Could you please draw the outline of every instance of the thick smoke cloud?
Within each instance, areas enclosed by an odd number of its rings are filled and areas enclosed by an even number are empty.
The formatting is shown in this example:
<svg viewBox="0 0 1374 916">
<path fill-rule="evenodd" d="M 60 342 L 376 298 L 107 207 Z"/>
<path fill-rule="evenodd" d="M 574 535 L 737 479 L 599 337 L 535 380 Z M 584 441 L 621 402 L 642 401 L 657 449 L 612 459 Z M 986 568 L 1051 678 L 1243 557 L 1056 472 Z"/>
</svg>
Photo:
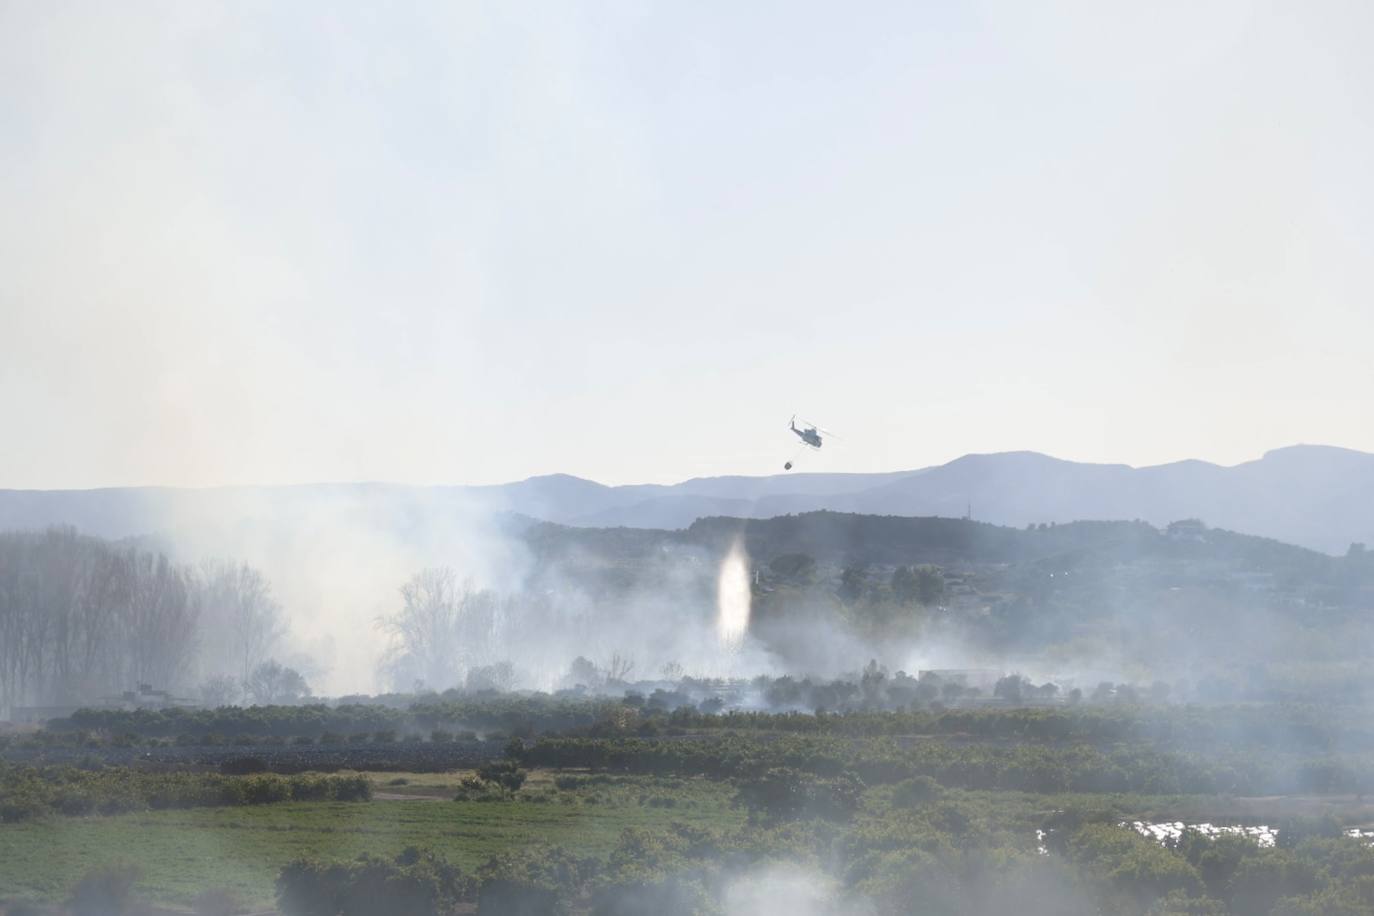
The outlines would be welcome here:
<svg viewBox="0 0 1374 916">
<path fill-rule="evenodd" d="M 214 505 L 212 513 L 187 510 L 164 520 L 160 540 L 176 555 L 187 559 L 234 558 L 264 572 L 289 621 L 288 648 L 318 665 L 316 689 L 326 694 L 379 690 L 378 667 L 385 641 L 377 626 L 378 618 L 395 612 L 401 604 L 400 588 L 414 574 L 425 567 L 450 566 L 478 587 L 510 590 L 521 581 L 529 561 L 521 541 L 503 527 L 504 521 L 458 497 L 405 499 L 403 490 L 388 488 L 385 498 L 360 488 L 301 487 L 284 494 L 242 490 Z"/>
</svg>

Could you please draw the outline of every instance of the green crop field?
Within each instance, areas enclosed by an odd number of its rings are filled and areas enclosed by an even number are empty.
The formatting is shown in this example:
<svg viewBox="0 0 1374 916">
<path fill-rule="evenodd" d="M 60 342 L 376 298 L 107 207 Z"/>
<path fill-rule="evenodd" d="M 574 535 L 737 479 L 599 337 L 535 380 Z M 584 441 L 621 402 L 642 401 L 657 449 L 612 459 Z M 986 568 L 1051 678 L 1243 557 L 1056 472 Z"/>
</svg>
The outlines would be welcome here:
<svg viewBox="0 0 1374 916">
<path fill-rule="evenodd" d="M 197 767 L 168 768 L 151 745 L 143 767 L 99 766 L 97 754 L 123 754 L 125 747 L 86 735 L 79 750 L 89 766 L 0 766 L 0 901 L 51 904 L 64 916 L 93 912 L 82 901 L 119 900 L 128 914 L 217 913 L 215 899 L 292 916 L 344 912 L 438 916 L 560 910 L 572 913 L 717 913 L 737 889 L 778 873 L 821 909 L 850 899 L 881 914 L 905 914 L 915 894 L 938 916 L 1020 911 L 1026 916 L 1079 916 L 1107 912 L 1140 916 L 1374 914 L 1374 834 L 1350 836 L 1374 822 L 1364 789 L 1374 784 L 1374 749 L 1362 719 L 1338 710 L 1322 719 L 1296 709 L 1118 707 L 862 713 L 846 716 L 753 714 L 701 719 L 699 732 L 661 737 L 616 733 L 636 717 L 611 718 L 592 735 L 555 735 L 508 744 L 504 758 L 448 772 L 228 773 Z M 254 769 L 279 760 L 266 745 L 220 769 Z M 1220 732 L 1234 750 L 1201 754 L 1198 735 Z M 1284 732 L 1341 753 L 1305 754 L 1282 742 Z M 30 743 L 59 755 L 73 751 L 55 734 Z"/>
<path fill-rule="evenodd" d="M 547 773 L 535 773 L 515 801 L 451 801 L 458 777 L 386 773 L 374 777 L 378 797 L 370 802 L 319 802 L 160 811 L 87 818 L 58 817 L 0 827 L 0 898 L 59 901 L 81 875 L 96 865 L 118 862 L 135 864 L 142 872 L 139 890 L 151 900 L 182 905 L 207 888 L 227 888 L 255 907 L 272 905 L 275 879 L 283 864 L 299 855 L 345 860 L 363 853 L 394 855 L 410 845 L 435 850 L 466 870 L 474 869 L 493 855 L 546 843 L 574 847 L 584 854 L 605 855 L 626 827 L 657 827 L 675 821 L 719 827 L 743 823 L 744 813 L 730 807 L 730 786 L 701 779 L 620 778 L 614 783 L 559 791 Z"/>
</svg>

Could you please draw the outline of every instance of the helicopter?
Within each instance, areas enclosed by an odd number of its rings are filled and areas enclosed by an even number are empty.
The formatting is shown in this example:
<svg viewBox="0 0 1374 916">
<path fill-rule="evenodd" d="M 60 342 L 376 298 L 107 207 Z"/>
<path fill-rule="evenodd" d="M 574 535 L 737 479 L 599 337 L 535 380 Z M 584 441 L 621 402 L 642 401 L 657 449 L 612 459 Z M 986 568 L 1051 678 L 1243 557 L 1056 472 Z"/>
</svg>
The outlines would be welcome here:
<svg viewBox="0 0 1374 916">
<path fill-rule="evenodd" d="M 795 414 L 789 422 L 789 429 L 801 440 L 802 444 L 816 450 L 822 449 L 823 441 L 821 433 L 825 432 L 828 437 L 832 434 L 807 421 L 803 420 L 803 426 L 797 427 Z M 784 470 L 791 470 L 794 462 L 790 460 L 784 464 Z"/>
<path fill-rule="evenodd" d="M 818 428 L 813 424 L 807 424 L 807 421 L 803 421 L 803 428 L 798 428 L 795 422 L 796 418 L 794 415 L 789 424 L 791 431 L 797 435 L 803 443 L 817 449 L 822 448 L 822 440 Z"/>
</svg>

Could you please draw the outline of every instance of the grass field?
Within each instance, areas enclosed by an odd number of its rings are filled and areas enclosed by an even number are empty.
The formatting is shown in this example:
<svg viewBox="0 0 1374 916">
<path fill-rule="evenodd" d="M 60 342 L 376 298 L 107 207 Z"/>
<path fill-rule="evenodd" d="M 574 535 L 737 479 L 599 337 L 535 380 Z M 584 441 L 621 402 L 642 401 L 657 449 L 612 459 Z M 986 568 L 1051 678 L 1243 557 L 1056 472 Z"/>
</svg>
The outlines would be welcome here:
<svg viewBox="0 0 1374 916">
<path fill-rule="evenodd" d="M 730 786 L 701 779 L 622 778 L 613 784 L 585 786 L 569 791 L 555 789 L 551 774 L 535 772 L 516 801 L 451 801 L 461 774 L 378 774 L 373 779 L 380 798 L 364 803 L 294 803 L 246 807 L 186 809 L 89 818 L 58 818 L 0 827 L 0 899 L 59 901 L 82 874 L 101 863 L 128 862 L 141 868 L 140 892 L 152 901 L 182 905 L 207 888 L 227 888 L 252 906 L 271 906 L 275 879 L 283 863 L 301 855 L 343 860 L 364 853 L 392 855 L 411 845 L 435 850 L 465 869 L 475 869 L 495 853 L 546 843 L 567 845 L 592 856 L 608 853 L 624 828 L 662 826 L 674 821 L 718 827 L 743 822 L 744 813 L 730 806 Z M 673 798 L 673 807 L 650 806 L 648 798 Z"/>
<path fill-rule="evenodd" d="M 149 811 L 102 817 L 54 817 L 0 826 L 0 901 L 60 902 L 83 874 L 98 866 L 126 862 L 141 871 L 138 895 L 151 902 L 185 908 L 203 890 L 226 890 L 256 910 L 272 909 L 276 879 L 284 863 L 301 856 L 337 861 L 367 853 L 391 858 L 410 845 L 433 851 L 471 873 L 492 856 L 546 844 L 562 846 L 581 855 L 606 857 L 628 827 L 663 828 L 676 821 L 721 830 L 745 824 L 745 811 L 730 804 L 736 788 L 730 781 L 671 777 L 590 775 L 584 772 L 535 770 L 516 797 L 496 793 L 488 799 L 453 801 L 467 772 L 432 774 L 384 773 L 367 775 L 375 791 L 369 802 L 312 802 Z M 1034 851 L 1037 830 L 1068 810 L 1096 810 L 1110 822 L 1126 819 L 1227 823 L 1273 823 L 1286 816 L 1336 815 L 1344 825 L 1374 820 L 1374 808 L 1355 796 L 1240 798 L 1221 796 L 1138 796 L 946 790 L 941 797 L 971 819 L 973 835 L 1006 850 Z M 894 802 L 894 786 L 867 788 L 851 834 L 888 846 L 889 829 L 899 846 L 911 840 L 899 828 L 919 812 Z"/>
</svg>

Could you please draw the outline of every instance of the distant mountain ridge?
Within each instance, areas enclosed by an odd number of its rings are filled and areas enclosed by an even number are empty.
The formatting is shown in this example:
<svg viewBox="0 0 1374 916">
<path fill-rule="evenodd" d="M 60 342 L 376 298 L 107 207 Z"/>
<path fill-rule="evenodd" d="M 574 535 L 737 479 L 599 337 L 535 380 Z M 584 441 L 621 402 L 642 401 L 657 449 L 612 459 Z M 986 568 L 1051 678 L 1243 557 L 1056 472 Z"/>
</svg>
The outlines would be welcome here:
<svg viewBox="0 0 1374 916">
<path fill-rule="evenodd" d="M 813 474 L 699 478 L 672 485 L 609 486 L 567 475 L 548 475 L 503 485 L 421 487 L 386 484 L 344 484 L 212 489 L 129 488 L 77 491 L 0 490 L 0 529 L 70 524 L 100 536 L 132 536 L 187 523 L 249 524 L 256 518 L 288 519 L 328 500 L 360 506 L 380 524 L 414 525 L 425 519 L 512 513 L 561 524 L 583 527 L 685 528 L 698 518 L 720 516 L 763 518 L 819 510 L 879 515 L 963 517 L 1009 526 L 1091 519 L 1140 519 L 1157 526 L 1183 518 L 1199 518 L 1213 526 L 1276 539 L 1329 553 L 1343 553 L 1353 541 L 1374 545 L 1374 454 L 1326 446 L 1301 445 L 1272 450 L 1259 459 L 1229 467 L 1193 460 L 1146 467 L 1070 462 L 1030 451 L 968 455 L 942 465 L 917 470 L 869 474 Z"/>
</svg>

